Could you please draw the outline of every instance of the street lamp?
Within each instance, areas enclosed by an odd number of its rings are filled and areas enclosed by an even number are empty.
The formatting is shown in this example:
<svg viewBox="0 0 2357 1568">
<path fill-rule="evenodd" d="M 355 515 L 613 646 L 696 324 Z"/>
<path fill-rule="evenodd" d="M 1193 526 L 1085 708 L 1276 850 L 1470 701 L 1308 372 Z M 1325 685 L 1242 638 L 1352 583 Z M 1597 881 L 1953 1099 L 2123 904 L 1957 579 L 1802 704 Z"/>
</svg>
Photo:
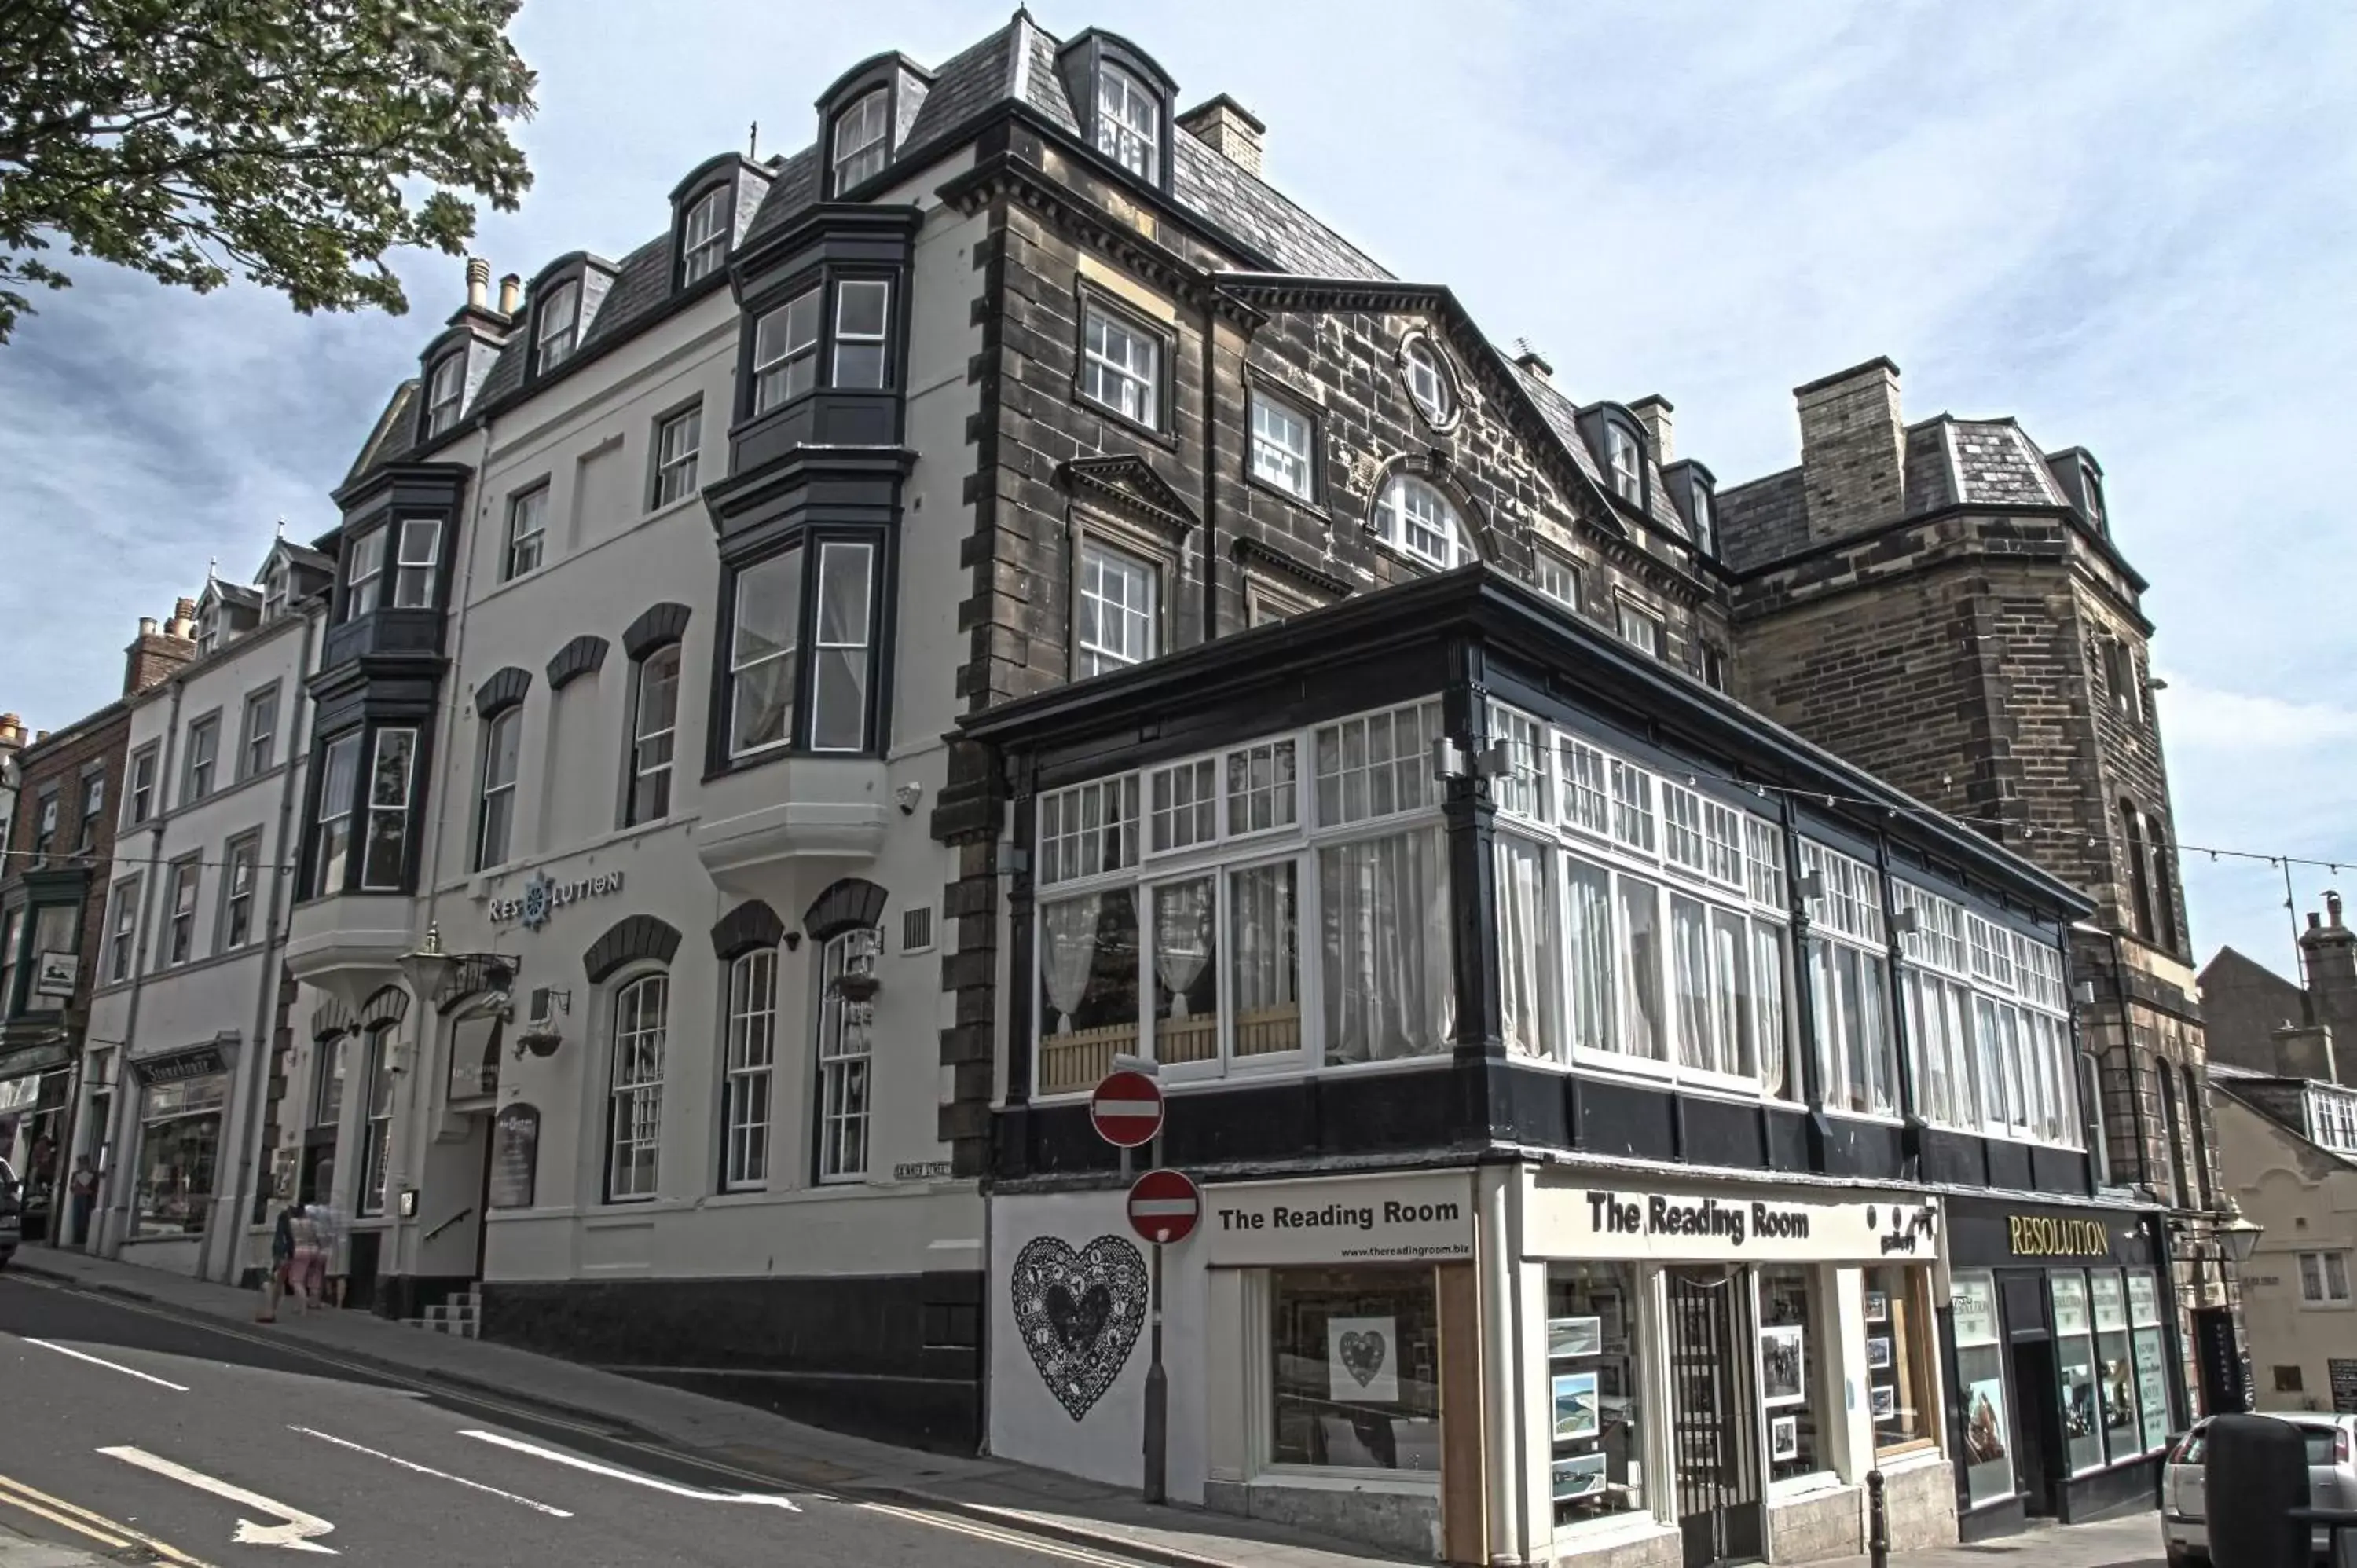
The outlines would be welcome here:
<svg viewBox="0 0 2357 1568">
<path fill-rule="evenodd" d="M 2244 1217 L 2237 1201 L 2229 1196 L 2222 1211 L 2222 1222 L 2216 1228 L 2230 1260 L 2238 1266 L 2248 1262 L 2265 1228 Z"/>
<path fill-rule="evenodd" d="M 430 1002 L 439 994 L 440 989 L 458 961 L 456 956 L 444 951 L 438 931 L 438 923 L 430 923 L 423 941 L 417 949 L 399 956 L 399 966 L 414 996 L 421 1002 Z"/>
</svg>

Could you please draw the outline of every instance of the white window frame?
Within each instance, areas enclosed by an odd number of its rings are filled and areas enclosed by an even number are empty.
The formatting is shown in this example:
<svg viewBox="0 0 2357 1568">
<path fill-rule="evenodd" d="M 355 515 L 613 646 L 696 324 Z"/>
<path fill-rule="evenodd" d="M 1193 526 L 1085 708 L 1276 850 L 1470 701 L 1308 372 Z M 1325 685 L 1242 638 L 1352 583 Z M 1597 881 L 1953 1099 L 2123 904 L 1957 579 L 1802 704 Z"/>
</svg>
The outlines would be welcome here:
<svg viewBox="0 0 2357 1568">
<path fill-rule="evenodd" d="M 1162 381 L 1166 346 L 1163 338 L 1141 322 L 1091 296 L 1083 302 L 1082 337 L 1082 355 L 1079 391 L 1086 401 L 1148 430 L 1162 430 Z"/>
<path fill-rule="evenodd" d="M 759 416 L 816 390 L 819 355 L 823 337 L 823 286 L 813 286 L 761 314 L 755 325 L 751 379 L 753 387 L 752 416 Z M 808 337 L 796 337 L 797 326 L 807 326 Z M 798 324 L 796 312 L 807 312 Z"/>
<path fill-rule="evenodd" d="M 568 279 L 555 285 L 534 314 L 534 362 L 537 372 L 544 375 L 570 360 L 577 346 L 582 288 L 577 279 Z"/>
<path fill-rule="evenodd" d="M 669 972 L 661 969 L 629 974 L 614 988 L 609 1012 L 611 1042 L 606 1097 L 603 1198 L 608 1205 L 651 1201 L 660 1192 L 663 1086 L 667 1063 Z M 634 1158 L 626 1166 L 625 1158 L 642 1150 L 652 1152 L 640 1187 L 635 1175 L 627 1189 L 621 1178 L 626 1170 L 637 1171 Z M 649 997 L 652 997 L 653 1024 L 648 1025 Z M 626 1008 L 637 1007 L 626 1027 Z"/>
<path fill-rule="evenodd" d="M 830 128 L 830 196 L 836 198 L 884 170 L 889 160 L 889 90 L 880 85 L 860 95 L 834 116 Z"/>
<path fill-rule="evenodd" d="M 834 285 L 834 338 L 831 347 L 830 386 L 862 391 L 877 391 L 889 387 L 892 381 L 890 360 L 891 285 L 887 279 L 851 277 L 839 279 Z M 876 312 L 877 323 L 873 328 L 856 328 L 850 325 L 850 305 L 856 291 L 860 291 L 856 297 L 880 296 L 880 304 Z M 876 368 L 873 379 L 856 377 L 846 369 L 845 349 L 872 350 Z"/>
<path fill-rule="evenodd" d="M 1095 137 L 1098 150 L 1145 181 L 1153 182 L 1158 178 L 1161 128 L 1161 101 L 1135 73 L 1107 61 L 1099 66 Z"/>
<path fill-rule="evenodd" d="M 239 781 L 253 779 L 269 770 L 274 761 L 280 688 L 274 684 L 246 694 L 242 716 Z M 257 744 L 262 748 L 260 756 L 256 756 Z M 257 714 L 263 721 L 257 725 Z"/>
<path fill-rule="evenodd" d="M 1827 1113 L 1855 1119 L 1895 1123 L 1902 1120 L 1904 1100 L 1899 1074 L 1905 1069 L 1898 1046 L 1896 1010 L 1901 1004 L 1900 989 L 1890 959 L 1877 869 L 1806 836 L 1801 843 L 1800 871 L 1823 877 L 1824 894 L 1808 898 L 1810 950 L 1796 955 L 1796 961 L 1817 966 L 1817 944 L 1822 944 L 1836 978 L 1844 962 L 1857 966 L 1861 1015 L 1855 1023 L 1862 1031 L 1875 1021 L 1864 1001 L 1868 984 L 1875 984 L 1881 999 L 1878 1036 L 1868 1044 L 1875 1055 L 1867 1063 L 1862 1106 L 1850 1106 L 1846 1043 L 1852 1021 L 1842 986 L 1829 983 L 1825 968 L 1812 967 L 1812 990 L 1821 1086 Z"/>
<path fill-rule="evenodd" d="M 1437 346 L 1427 338 L 1419 334 L 1409 337 L 1401 346 L 1400 360 L 1402 381 L 1411 398 L 1428 424 L 1436 429 L 1446 428 L 1453 420 L 1456 413 L 1454 383 Z"/>
<path fill-rule="evenodd" d="M 818 953 L 818 1008 L 813 1055 L 816 1065 L 817 1179 L 823 1185 L 866 1181 L 873 1155 L 874 1065 L 873 1058 L 874 999 L 847 999 L 835 983 L 845 975 L 872 975 L 882 950 L 882 932 L 875 928 L 856 928 L 829 937 Z"/>
<path fill-rule="evenodd" d="M 807 688 L 808 717 L 803 726 L 805 748 L 819 753 L 857 753 L 868 746 L 868 714 L 873 685 L 875 544 L 864 540 L 825 539 L 819 542 L 810 666 L 798 673 Z M 834 728 L 844 718 L 829 701 L 839 703 L 844 693 L 830 690 L 828 676 L 831 661 L 838 659 L 852 671 L 856 704 L 847 732 Z M 856 607 L 856 620 L 830 626 L 829 608 L 838 602 Z M 856 585 L 856 593 L 839 596 L 830 592 L 838 575 Z"/>
<path fill-rule="evenodd" d="M 1445 571 L 1478 559 L 1468 541 L 1462 515 L 1445 492 L 1420 475 L 1394 471 L 1379 493 L 1373 510 L 1378 538 L 1395 551 L 1426 565 Z M 1429 537 L 1442 540 L 1438 546 L 1426 542 Z"/>
<path fill-rule="evenodd" d="M 479 769 L 473 870 L 482 872 L 506 864 L 515 856 L 516 808 L 520 796 L 518 785 L 521 771 L 522 704 L 509 706 L 483 722 Z M 516 739 L 512 768 L 502 777 L 499 775 L 502 737 L 511 732 Z M 495 809 L 501 811 L 497 844 L 491 841 Z"/>
<path fill-rule="evenodd" d="M 2300 1282 L 2300 1305 L 2304 1310 L 2349 1310 L 2352 1305 L 2348 1251 L 2329 1249 L 2298 1252 L 2295 1261 Z"/>
<path fill-rule="evenodd" d="M 1083 535 L 1078 565 L 1074 620 L 1074 679 L 1083 679 L 1145 662 L 1157 656 L 1160 643 L 1161 567 L 1156 560 L 1090 535 Z M 1117 585 L 1122 591 L 1117 597 L 1110 591 Z"/>
<path fill-rule="evenodd" d="M 346 594 L 344 620 L 349 621 L 375 611 L 382 607 L 387 547 L 391 524 L 382 524 L 368 530 L 351 540 L 346 561 Z"/>
<path fill-rule="evenodd" d="M 443 525 L 438 519 L 406 518 L 393 524 L 397 535 L 393 604 L 395 608 L 431 608 L 435 602 Z"/>
<path fill-rule="evenodd" d="M 1607 421 L 1605 426 L 1608 473 L 1616 494 L 1632 506 L 1643 505 L 1645 481 L 1642 447 L 1635 435 L 1616 422 Z"/>
<path fill-rule="evenodd" d="M 802 664 L 802 617 L 805 595 L 806 547 L 799 545 L 748 564 L 737 573 L 733 585 L 727 692 L 730 758 L 737 759 L 784 748 L 793 742 L 804 675 Z M 781 566 L 791 559 L 792 563 L 786 628 L 791 640 L 748 657 L 744 650 L 742 628 L 748 588 L 763 568 Z M 780 734 L 774 737 L 748 742 L 737 732 L 739 683 L 748 672 L 765 668 L 782 660 L 788 661 L 791 675 L 788 682 L 784 721 Z"/>
<path fill-rule="evenodd" d="M 1585 596 L 1584 573 L 1579 564 L 1563 553 L 1542 547 L 1536 553 L 1534 585 L 1542 595 L 1576 614 L 1581 612 Z"/>
<path fill-rule="evenodd" d="M 726 257 L 731 235 L 727 207 L 734 193 L 733 185 L 722 184 L 711 188 L 698 196 L 684 216 L 682 228 L 681 287 L 686 287 L 718 271 Z"/>
<path fill-rule="evenodd" d="M 361 1165 L 358 1208 L 363 1217 L 382 1215 L 390 1206 L 390 1149 L 395 1095 L 395 1069 L 391 1059 L 399 1026 L 389 1024 L 369 1029 L 362 1113 Z"/>
<path fill-rule="evenodd" d="M 260 838 L 258 831 L 230 841 L 225 849 L 221 908 L 216 929 L 215 952 L 229 952 L 250 947 L 259 939 L 253 918 L 258 891 L 260 865 Z M 242 935 L 237 929 L 242 919 Z"/>
<path fill-rule="evenodd" d="M 130 762 L 130 786 L 125 794 L 126 816 L 124 826 L 135 827 L 149 822 L 156 813 L 156 781 L 160 764 L 160 745 L 152 743 L 132 756 Z"/>
<path fill-rule="evenodd" d="M 196 957 L 195 925 L 201 882 L 201 861 L 192 854 L 171 863 L 167 869 L 166 938 L 160 968 L 178 968 Z"/>
<path fill-rule="evenodd" d="M 419 733 L 414 726 L 384 725 L 374 730 L 374 742 L 368 770 L 356 779 L 354 796 L 365 808 L 358 813 L 359 826 L 350 852 L 360 858 L 360 886 L 361 891 L 400 891 L 403 883 L 414 879 L 415 853 L 411 844 L 409 817 L 415 800 Z M 375 825 L 379 817 L 397 817 L 401 823 L 401 877 L 375 883 L 369 879 L 368 850 L 377 840 Z M 375 788 L 385 763 L 388 745 L 405 745 L 406 754 L 402 771 L 403 797 L 399 801 L 376 800 Z"/>
<path fill-rule="evenodd" d="M 669 414 L 658 422 L 655 434 L 655 480 L 651 505 L 658 510 L 695 494 L 701 444 L 701 403 Z"/>
<path fill-rule="evenodd" d="M 1252 478 L 1307 503 L 1316 500 L 1315 419 L 1293 404 L 1255 385 L 1249 393 L 1252 436 L 1250 459 Z"/>
<path fill-rule="evenodd" d="M 115 883 L 112 891 L 113 907 L 109 918 L 106 960 L 107 967 L 106 984 L 130 981 L 135 970 L 136 942 L 142 876 L 134 875 Z"/>
<path fill-rule="evenodd" d="M 774 947 L 763 946 L 737 956 L 725 972 L 722 1133 L 723 1150 L 722 1187 L 725 1191 L 757 1190 L 767 1187 L 773 1166 L 774 1144 L 778 952 Z"/>
<path fill-rule="evenodd" d="M 550 485 L 544 480 L 511 496 L 508 500 L 505 540 L 502 553 L 501 581 L 511 581 L 537 569 L 544 564 Z"/>
<path fill-rule="evenodd" d="M 1623 596 L 1616 597 L 1616 632 L 1625 643 L 1654 658 L 1663 658 L 1666 645 L 1666 622 L 1661 615 Z"/>
<path fill-rule="evenodd" d="M 436 361 L 429 375 L 426 426 L 426 435 L 429 440 L 447 433 L 457 425 L 463 411 L 467 354 L 463 348 L 447 353 Z"/>
<path fill-rule="evenodd" d="M 632 664 L 631 744 L 623 826 L 632 827 L 667 819 L 675 804 L 673 794 L 676 784 L 676 733 L 680 679 L 683 670 L 682 644 L 673 642 L 650 650 Z M 648 684 L 650 673 L 661 660 L 670 665 L 673 710 L 657 727 L 649 728 Z M 662 811 L 651 811 L 648 794 L 656 778 L 662 779 Z"/>
<path fill-rule="evenodd" d="M 191 721 L 188 730 L 188 755 L 186 760 L 181 801 L 184 806 L 209 799 L 219 790 L 218 777 L 221 716 L 217 710 Z"/>
</svg>

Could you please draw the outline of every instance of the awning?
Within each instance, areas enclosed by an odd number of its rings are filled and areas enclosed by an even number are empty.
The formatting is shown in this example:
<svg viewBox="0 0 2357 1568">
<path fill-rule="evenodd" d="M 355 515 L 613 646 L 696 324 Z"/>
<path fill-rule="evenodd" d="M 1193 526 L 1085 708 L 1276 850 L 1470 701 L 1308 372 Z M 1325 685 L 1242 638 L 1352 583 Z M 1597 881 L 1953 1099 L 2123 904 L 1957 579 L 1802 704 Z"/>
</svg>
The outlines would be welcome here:
<svg viewBox="0 0 2357 1568">
<path fill-rule="evenodd" d="M 12 1079 L 0 1081 L 0 1115 L 6 1115 L 34 1108 L 38 1103 L 43 1073 L 34 1073 Z"/>
</svg>

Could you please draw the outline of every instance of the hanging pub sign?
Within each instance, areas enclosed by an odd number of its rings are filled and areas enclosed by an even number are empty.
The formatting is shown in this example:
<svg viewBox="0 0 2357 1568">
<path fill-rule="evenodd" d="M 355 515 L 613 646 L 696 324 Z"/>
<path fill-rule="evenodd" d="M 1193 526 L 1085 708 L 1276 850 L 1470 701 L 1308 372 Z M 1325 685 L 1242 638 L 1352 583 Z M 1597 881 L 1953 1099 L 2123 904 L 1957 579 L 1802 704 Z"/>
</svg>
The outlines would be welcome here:
<svg viewBox="0 0 2357 1568">
<path fill-rule="evenodd" d="M 493 1162 L 488 1203 L 491 1208 L 530 1208 L 535 1202 L 537 1150 L 542 1114 L 531 1104 L 516 1103 L 503 1108 L 496 1116 L 493 1128 Z"/>
<path fill-rule="evenodd" d="M 53 999 L 68 999 L 74 994 L 80 976 L 80 955 L 75 952 L 58 950 L 43 950 L 38 956 L 32 988 L 37 996 Z"/>
</svg>

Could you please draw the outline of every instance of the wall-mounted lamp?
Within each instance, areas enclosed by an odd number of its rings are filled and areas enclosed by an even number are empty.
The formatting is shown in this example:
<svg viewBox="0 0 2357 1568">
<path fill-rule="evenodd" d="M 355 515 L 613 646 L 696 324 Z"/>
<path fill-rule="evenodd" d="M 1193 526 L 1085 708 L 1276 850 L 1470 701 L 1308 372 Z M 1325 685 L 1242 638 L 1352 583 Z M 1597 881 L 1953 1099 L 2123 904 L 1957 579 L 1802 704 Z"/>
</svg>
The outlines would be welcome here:
<svg viewBox="0 0 2357 1568">
<path fill-rule="evenodd" d="M 909 782 L 899 786 L 895 791 L 895 799 L 903 815 L 913 815 L 923 795 L 923 785 L 918 782 Z"/>
</svg>

